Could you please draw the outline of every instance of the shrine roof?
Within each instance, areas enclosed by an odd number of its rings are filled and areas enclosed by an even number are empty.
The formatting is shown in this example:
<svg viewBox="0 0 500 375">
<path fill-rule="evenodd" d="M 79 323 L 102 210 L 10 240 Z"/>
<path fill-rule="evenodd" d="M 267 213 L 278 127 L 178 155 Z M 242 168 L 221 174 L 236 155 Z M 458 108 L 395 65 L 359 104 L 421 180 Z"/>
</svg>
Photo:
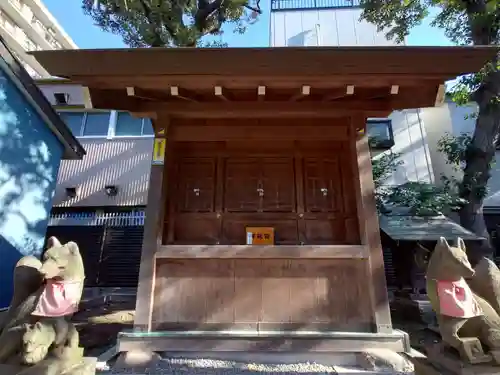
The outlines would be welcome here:
<svg viewBox="0 0 500 375">
<path fill-rule="evenodd" d="M 498 51 L 493 47 L 429 47 L 386 46 L 382 47 L 285 47 L 275 48 L 169 48 L 35 51 L 31 53 L 50 74 L 83 85 L 88 95 L 88 104 L 94 108 L 121 109 L 133 112 L 156 112 L 169 109 L 174 114 L 206 113 L 209 105 L 218 107 L 218 113 L 228 110 L 256 112 L 257 105 L 263 111 L 300 111 L 304 114 L 337 110 L 349 111 L 364 110 L 373 115 L 399 109 L 427 107 L 441 104 L 444 98 L 444 82 L 460 75 L 479 71 Z M 292 109 L 287 109 L 287 102 L 297 102 Z"/>
</svg>

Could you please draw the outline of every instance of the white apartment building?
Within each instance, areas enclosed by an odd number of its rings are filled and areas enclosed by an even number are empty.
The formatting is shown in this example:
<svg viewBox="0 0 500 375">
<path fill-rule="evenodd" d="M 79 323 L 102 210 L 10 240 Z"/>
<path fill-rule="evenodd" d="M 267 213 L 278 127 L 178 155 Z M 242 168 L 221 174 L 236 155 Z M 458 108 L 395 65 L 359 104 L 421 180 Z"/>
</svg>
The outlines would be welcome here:
<svg viewBox="0 0 500 375">
<path fill-rule="evenodd" d="M 387 39 L 384 33 L 379 32 L 376 26 L 360 19 L 361 13 L 358 0 L 271 0 L 270 35 L 270 45 L 274 47 L 305 46 L 397 46 L 396 42 Z M 431 152 L 426 129 L 422 117 L 426 109 L 414 109 L 402 111 L 396 111 L 387 119 L 371 119 L 367 126 L 367 131 L 386 141 L 379 147 L 375 147 L 375 152 L 393 152 L 401 154 L 401 165 L 385 183 L 392 185 L 397 185 L 409 181 L 419 181 L 432 182 L 436 180 L 431 160 Z"/>
<path fill-rule="evenodd" d="M 448 101 L 441 107 L 415 109 L 395 112 L 387 119 L 379 119 L 376 126 L 369 122 L 368 130 L 387 138 L 386 144 L 392 147 L 382 147 L 378 152 L 395 152 L 401 154 L 402 164 L 386 183 L 390 185 L 397 185 L 410 181 L 418 181 L 439 183 L 442 174 L 449 175 L 453 172 L 438 149 L 438 142 L 445 133 L 455 134 L 470 133 L 474 130 L 475 119 L 467 116 L 476 111 L 474 106 L 459 107 Z M 387 46 L 396 45 L 395 41 L 387 40 L 384 34 L 378 31 L 376 26 L 360 19 L 361 11 L 358 0 L 271 0 L 270 45 L 279 47 L 294 46 Z M 500 167 L 495 165 L 489 185 L 490 195 L 485 201 L 487 208 L 500 207 Z"/>
<path fill-rule="evenodd" d="M 9 47 L 20 61 L 21 61 L 31 76 L 35 78 L 50 77 L 47 71 L 27 52 L 35 50 L 64 49 L 74 49 L 78 48 L 71 38 L 67 35 L 57 21 L 46 8 L 41 0 L 0 0 L 0 35 L 6 42 Z"/>
</svg>

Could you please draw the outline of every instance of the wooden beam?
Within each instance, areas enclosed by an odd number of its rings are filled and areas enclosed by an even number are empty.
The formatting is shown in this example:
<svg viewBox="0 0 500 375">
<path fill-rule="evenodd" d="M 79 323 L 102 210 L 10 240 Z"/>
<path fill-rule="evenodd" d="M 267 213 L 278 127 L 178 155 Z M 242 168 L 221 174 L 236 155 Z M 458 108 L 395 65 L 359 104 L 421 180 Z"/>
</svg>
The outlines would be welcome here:
<svg viewBox="0 0 500 375">
<path fill-rule="evenodd" d="M 84 103 L 84 107 L 87 109 L 92 109 L 93 107 L 90 90 L 89 87 L 85 86 L 82 86 L 82 91 Z"/>
<path fill-rule="evenodd" d="M 222 259 L 234 258 L 243 259 L 294 259 L 298 258 L 305 259 L 363 259 L 367 258 L 369 252 L 365 246 L 355 245 L 315 245 L 293 246 L 276 246 L 242 245 L 238 246 L 230 245 L 215 245 L 211 246 L 203 245 L 198 246 L 194 245 L 166 245 L 160 247 L 156 255 L 156 259 L 182 259 L 199 258 Z"/>
<path fill-rule="evenodd" d="M 159 165 L 151 165 L 148 193 L 148 201 L 146 209 L 146 215 L 144 227 L 144 233 L 141 258 L 134 324 L 134 330 L 150 332 L 152 325 L 152 317 L 155 281 L 155 254 L 158 248 L 162 243 L 163 230 L 166 200 L 166 169 L 164 164 Z M 164 118 L 162 125 L 165 129 L 168 129 L 168 118 Z M 167 138 L 167 131 L 165 131 L 164 138 Z"/>
<path fill-rule="evenodd" d="M 260 86 L 262 85 L 258 86 L 257 91 L 258 99 L 259 101 L 263 101 L 265 99 L 266 91 L 266 86 Z"/>
<path fill-rule="evenodd" d="M 282 141 L 307 140 L 348 140 L 348 129 L 344 126 L 299 126 L 295 125 L 289 126 L 239 126 L 225 125 L 215 126 L 193 125 L 184 125 L 182 126 L 172 127 L 170 131 L 170 139 L 174 141 L 220 141 L 255 140 L 259 141 L 270 140 Z"/>
<path fill-rule="evenodd" d="M 155 112 L 130 112 L 131 116 L 137 118 L 145 118 L 156 119 L 157 117 L 157 113 Z"/>
<path fill-rule="evenodd" d="M 183 89 L 181 94 L 178 86 L 171 86 L 170 89 L 170 95 L 177 98 L 187 101 L 197 102 L 195 98 L 190 96 L 191 94 L 188 93 L 187 90 Z"/>
<path fill-rule="evenodd" d="M 444 84 L 440 84 L 437 91 L 436 97 L 435 106 L 440 106 L 444 104 L 445 96 L 446 95 L 445 90 L 445 86 Z"/>
<path fill-rule="evenodd" d="M 370 253 L 367 265 L 367 279 L 359 282 L 363 282 L 370 292 L 370 300 L 377 333 L 393 333 L 384 267 L 384 262 L 374 192 L 374 186 L 370 151 L 366 132 L 359 134 L 354 130 L 363 127 L 366 122 L 366 117 L 361 115 L 352 116 L 350 143 L 350 158 L 352 162 L 352 168 L 355 182 L 356 197 L 361 244 L 367 247 Z"/>
<path fill-rule="evenodd" d="M 295 95 L 290 98 L 290 101 L 296 101 L 306 96 L 310 95 L 311 87 L 312 86 L 307 85 L 303 85 L 299 93 Z"/>
<path fill-rule="evenodd" d="M 391 112 L 393 109 L 389 100 L 361 101 L 352 100 L 354 101 L 343 101 L 339 103 L 334 102 L 330 103 L 304 102 L 227 102 L 205 103 L 172 102 L 170 103 L 151 103 L 149 102 L 139 103 L 137 107 L 129 110 L 136 112 L 164 112 L 174 116 L 199 118 L 204 117 L 208 118 L 213 117 L 257 117 L 304 116 L 316 117 L 345 115 L 350 113 L 362 111 L 369 112 L 374 115 L 380 112 L 387 113 L 387 111 Z"/>
<path fill-rule="evenodd" d="M 180 96 L 182 93 L 181 87 L 186 90 L 213 90 L 213 86 L 221 86 L 228 90 L 233 89 L 253 89 L 260 85 L 266 86 L 270 89 L 295 89 L 302 86 L 305 82 L 313 88 L 326 90 L 343 89 L 348 85 L 353 85 L 360 88 L 381 88 L 396 85 L 403 87 L 412 87 L 425 90 L 425 86 L 434 87 L 437 83 L 446 81 L 442 75 L 424 75 L 406 74 L 402 75 L 386 74 L 366 74 L 346 75 L 333 74 L 324 76 L 306 75 L 300 75 L 291 77 L 277 76 L 245 76 L 236 78 L 232 76 L 224 77 L 216 75 L 194 75 L 172 76 L 168 75 L 156 76 L 83 76 L 73 76 L 73 80 L 92 87 L 100 87 L 104 81 L 107 88 L 123 89 L 128 86 L 140 87 L 165 91 L 165 87 L 178 87 Z"/>
<path fill-rule="evenodd" d="M 214 89 L 214 95 L 221 99 L 221 100 L 228 101 L 227 97 L 224 95 L 222 86 L 215 86 Z"/>
<path fill-rule="evenodd" d="M 344 97 L 353 95 L 355 90 L 355 86 L 353 85 L 348 85 L 344 88 L 335 90 L 334 94 L 327 95 L 323 97 L 322 102 L 329 102 L 340 99 L 344 98 Z"/>
<path fill-rule="evenodd" d="M 128 97 L 142 99 L 150 101 L 164 101 L 169 99 L 168 95 L 162 91 L 156 90 L 146 89 L 135 87 L 128 86 L 126 89 L 127 95 Z"/>
</svg>

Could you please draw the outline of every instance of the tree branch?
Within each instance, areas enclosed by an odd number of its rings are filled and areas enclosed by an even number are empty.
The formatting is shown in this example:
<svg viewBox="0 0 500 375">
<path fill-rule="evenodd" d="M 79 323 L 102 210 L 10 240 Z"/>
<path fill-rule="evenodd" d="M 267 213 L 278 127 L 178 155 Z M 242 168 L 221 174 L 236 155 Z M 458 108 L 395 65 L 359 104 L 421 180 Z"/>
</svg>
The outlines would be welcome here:
<svg viewBox="0 0 500 375">
<path fill-rule="evenodd" d="M 162 39 L 156 28 L 157 25 L 153 22 L 151 12 L 151 8 L 146 4 L 144 0 L 139 0 L 140 5 L 143 9 L 144 13 L 150 27 L 150 29 L 153 34 L 153 42 L 151 46 L 154 47 L 161 47 L 165 45 L 165 44 Z"/>
<path fill-rule="evenodd" d="M 224 0 L 216 0 L 208 4 L 205 0 L 198 0 L 198 10 L 194 18 L 197 29 L 202 33 L 206 25 L 206 21 L 209 16 L 214 12 L 220 8 Z"/>
</svg>

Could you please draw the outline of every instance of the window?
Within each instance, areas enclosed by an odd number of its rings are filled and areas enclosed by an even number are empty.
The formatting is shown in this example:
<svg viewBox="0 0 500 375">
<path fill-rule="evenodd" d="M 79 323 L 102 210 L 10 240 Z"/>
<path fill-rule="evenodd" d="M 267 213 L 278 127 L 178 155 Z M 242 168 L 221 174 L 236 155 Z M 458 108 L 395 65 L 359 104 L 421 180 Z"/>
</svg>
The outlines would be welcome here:
<svg viewBox="0 0 500 375">
<path fill-rule="evenodd" d="M 83 136 L 107 136 L 108 132 L 110 116 L 110 112 L 99 112 L 95 113 L 87 113 L 85 117 L 85 121 L 83 131 Z"/>
<path fill-rule="evenodd" d="M 154 135 L 152 124 L 150 119 L 135 118 L 127 112 L 119 112 L 117 117 L 117 121 L 115 129 L 115 136 L 139 136 Z"/>
<path fill-rule="evenodd" d="M 389 119 L 369 119 L 367 123 L 367 134 L 369 138 L 371 148 L 382 149 L 386 149 L 391 148 L 394 144 L 394 139 L 392 129 L 392 121 Z"/>
<path fill-rule="evenodd" d="M 65 93 L 55 93 L 53 94 L 55 99 L 56 105 L 67 105 L 69 102 L 69 94 Z"/>
<path fill-rule="evenodd" d="M 60 115 L 62 119 L 67 125 L 75 136 L 79 137 L 84 136 L 100 136 L 104 137 L 108 135 L 108 132 L 110 116 L 110 112 L 91 112 L 87 113 L 83 112 L 61 112 Z"/>
<path fill-rule="evenodd" d="M 81 132 L 83 124 L 84 117 L 84 113 L 78 112 L 61 112 L 59 114 L 61 118 L 66 124 L 69 128 L 75 137 L 76 136 L 81 136 Z"/>
<path fill-rule="evenodd" d="M 21 1 L 19 0 L 12 0 L 11 2 L 16 8 L 20 10 L 22 9 L 22 5 L 23 5 Z"/>
<path fill-rule="evenodd" d="M 27 51 L 34 51 L 38 50 L 38 47 L 36 43 L 32 41 L 29 37 L 26 37 L 25 41 L 24 42 L 24 46 Z"/>
</svg>

